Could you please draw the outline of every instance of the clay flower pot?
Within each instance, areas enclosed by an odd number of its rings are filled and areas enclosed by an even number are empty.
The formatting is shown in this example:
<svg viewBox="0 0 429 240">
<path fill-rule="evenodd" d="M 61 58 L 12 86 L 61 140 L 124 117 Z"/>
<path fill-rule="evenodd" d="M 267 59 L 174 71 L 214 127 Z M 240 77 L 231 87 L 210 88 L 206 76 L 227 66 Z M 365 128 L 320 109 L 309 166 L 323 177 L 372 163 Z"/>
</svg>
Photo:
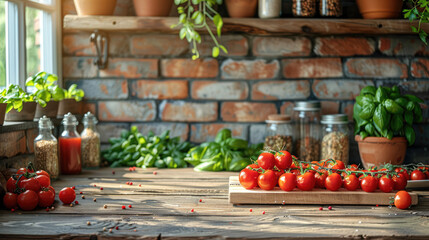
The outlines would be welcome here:
<svg viewBox="0 0 429 240">
<path fill-rule="evenodd" d="M 45 107 L 44 108 L 39 105 L 37 105 L 34 121 L 36 121 L 38 120 L 45 115 L 46 117 L 51 118 L 55 118 L 57 115 L 59 103 L 58 101 L 49 101 Z"/>
<path fill-rule="evenodd" d="M 36 102 L 24 102 L 23 104 L 23 108 L 20 113 L 14 109 L 11 110 L 6 114 L 5 121 L 32 121 L 35 115 L 35 112 L 37 104 Z"/>
<path fill-rule="evenodd" d="M 0 126 L 2 126 L 4 122 L 6 111 L 7 103 L 0 103 Z"/>
<path fill-rule="evenodd" d="M 407 141 L 405 137 L 395 137 L 391 140 L 383 137 L 366 137 L 363 141 L 360 136 L 356 134 L 355 139 L 358 143 L 359 151 L 362 162 L 365 168 L 368 169 L 374 166 L 378 167 L 379 166 L 388 163 L 395 165 L 399 165 L 403 163 L 405 157 L 407 146 Z"/>
<path fill-rule="evenodd" d="M 173 0 L 133 0 L 136 13 L 137 16 L 168 16 L 170 12 L 170 10 L 173 4 Z"/>
<path fill-rule="evenodd" d="M 113 15 L 116 5 L 116 0 L 74 0 L 74 2 L 78 15 L 82 16 L 87 15 L 99 15 L 104 16 L 109 15 Z"/>
<path fill-rule="evenodd" d="M 259 0 L 225 0 L 228 13 L 231 18 L 251 18 L 255 16 L 257 11 L 258 1 Z"/>
<path fill-rule="evenodd" d="M 359 10 L 364 19 L 388 19 L 397 18 L 401 15 L 403 0 L 356 0 Z"/>
<path fill-rule="evenodd" d="M 59 102 L 58 112 L 57 113 L 57 118 L 63 118 L 65 114 L 69 113 L 69 112 L 74 115 L 82 115 L 83 103 L 83 101 L 78 102 L 74 99 L 64 99 Z"/>
</svg>

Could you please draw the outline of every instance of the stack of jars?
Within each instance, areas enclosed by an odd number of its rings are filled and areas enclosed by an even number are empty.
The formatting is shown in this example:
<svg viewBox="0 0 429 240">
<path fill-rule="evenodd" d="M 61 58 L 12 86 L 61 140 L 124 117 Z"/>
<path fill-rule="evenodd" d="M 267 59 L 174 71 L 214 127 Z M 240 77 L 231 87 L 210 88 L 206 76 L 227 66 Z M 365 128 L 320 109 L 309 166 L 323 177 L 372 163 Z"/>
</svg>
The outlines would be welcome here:
<svg viewBox="0 0 429 240">
<path fill-rule="evenodd" d="M 320 16 L 325 17 L 340 17 L 342 14 L 342 5 L 341 0 L 292 0 L 292 12 L 294 16 L 299 17 L 315 17 L 318 9 Z M 259 9 L 258 13 L 260 18 L 276 18 L 281 15 L 282 7 L 282 0 L 259 0 Z M 317 7 L 317 1 L 319 1 L 319 5 Z"/>
</svg>

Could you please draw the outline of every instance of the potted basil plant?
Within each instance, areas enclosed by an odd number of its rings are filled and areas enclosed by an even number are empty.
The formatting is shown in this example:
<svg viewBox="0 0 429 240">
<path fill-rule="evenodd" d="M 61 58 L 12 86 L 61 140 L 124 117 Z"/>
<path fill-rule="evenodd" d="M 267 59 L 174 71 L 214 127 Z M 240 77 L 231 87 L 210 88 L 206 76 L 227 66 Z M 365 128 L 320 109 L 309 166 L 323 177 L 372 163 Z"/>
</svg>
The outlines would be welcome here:
<svg viewBox="0 0 429 240">
<path fill-rule="evenodd" d="M 356 97 L 356 101 L 353 111 L 353 118 L 355 122 L 355 139 L 358 143 L 360 156 L 364 167 L 368 169 L 373 166 L 378 166 L 388 163 L 398 165 L 403 163 L 407 146 L 413 145 L 415 141 L 415 133 L 413 127 L 413 123 L 420 122 L 423 120 L 422 111 L 420 104 L 423 100 L 413 95 L 407 94 L 401 94 L 397 85 L 391 88 L 385 87 L 381 87 L 367 86 L 361 90 L 360 95 Z"/>
<path fill-rule="evenodd" d="M 4 98 L 3 102 L 7 104 L 6 109 L 6 114 L 5 121 L 29 121 L 33 120 L 37 103 L 34 100 L 33 96 L 25 92 L 22 88 L 17 85 L 11 84 L 5 89 L 0 94 Z"/>
<path fill-rule="evenodd" d="M 57 114 L 57 118 L 61 118 L 66 114 L 70 112 L 74 115 L 82 115 L 83 104 L 82 100 L 84 96 L 84 92 L 82 89 L 78 89 L 76 84 L 72 84 L 68 89 L 63 89 L 64 97 L 59 103 L 58 113 Z"/>
</svg>

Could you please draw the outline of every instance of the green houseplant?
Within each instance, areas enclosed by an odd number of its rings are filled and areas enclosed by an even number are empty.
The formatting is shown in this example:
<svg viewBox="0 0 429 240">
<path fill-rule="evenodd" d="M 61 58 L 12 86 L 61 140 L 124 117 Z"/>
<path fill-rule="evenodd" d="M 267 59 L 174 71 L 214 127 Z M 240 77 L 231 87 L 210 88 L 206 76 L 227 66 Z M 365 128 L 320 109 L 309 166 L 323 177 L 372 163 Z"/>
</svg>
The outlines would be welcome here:
<svg viewBox="0 0 429 240">
<path fill-rule="evenodd" d="M 427 44 L 427 38 L 428 34 L 421 28 L 422 23 L 428 23 L 429 21 L 429 0 L 408 0 L 408 5 L 409 7 L 404 9 L 403 12 L 404 14 L 404 18 L 409 19 L 410 22 L 417 21 L 418 21 L 418 23 L 417 27 L 413 26 L 411 26 L 412 31 L 415 33 L 419 34 L 420 39 L 426 44 Z"/>
<path fill-rule="evenodd" d="M 402 96 L 397 85 L 391 88 L 385 87 L 381 87 L 367 86 L 361 90 L 360 95 L 356 97 L 356 101 L 353 111 L 353 118 L 355 122 L 355 138 L 359 145 L 359 150 L 362 161 L 365 167 L 378 166 L 385 163 L 402 164 L 404 159 L 407 145 L 413 145 L 415 141 L 415 133 L 412 124 L 423 120 L 422 111 L 420 104 L 424 101 L 413 95 L 406 94 Z"/>
<path fill-rule="evenodd" d="M 5 89 L 0 94 L 3 98 L 3 102 L 7 104 L 6 110 L 6 114 L 5 121 L 26 121 L 33 120 L 35 112 L 36 107 L 36 103 L 33 96 L 25 92 L 22 88 L 17 85 L 11 84 Z"/>
<path fill-rule="evenodd" d="M 76 84 L 72 84 L 68 89 L 63 89 L 64 99 L 62 99 L 59 103 L 57 118 L 61 118 L 66 114 L 69 112 L 75 115 L 81 115 L 82 113 L 83 104 L 82 100 L 84 96 L 84 92 L 82 89 L 78 89 Z"/>
</svg>

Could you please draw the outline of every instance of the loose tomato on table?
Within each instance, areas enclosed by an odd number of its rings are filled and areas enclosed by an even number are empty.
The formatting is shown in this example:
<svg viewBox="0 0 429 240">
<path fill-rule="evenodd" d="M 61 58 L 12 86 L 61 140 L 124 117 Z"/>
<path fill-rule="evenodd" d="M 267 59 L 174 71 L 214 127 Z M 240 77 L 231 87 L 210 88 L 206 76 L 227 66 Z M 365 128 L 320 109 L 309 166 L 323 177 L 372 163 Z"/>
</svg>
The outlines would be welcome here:
<svg viewBox="0 0 429 240">
<path fill-rule="evenodd" d="M 246 189 L 252 189 L 258 185 L 258 178 L 259 174 L 257 171 L 246 168 L 245 168 L 240 172 L 239 176 L 239 180 L 241 185 Z"/>
<path fill-rule="evenodd" d="M 270 170 L 274 168 L 275 164 L 275 159 L 274 154 L 267 152 L 265 152 L 260 154 L 257 160 L 258 165 L 262 168 L 266 170 Z"/>
<path fill-rule="evenodd" d="M 422 180 L 426 179 L 426 175 L 419 169 L 416 169 L 412 171 L 411 174 L 411 180 Z"/>
<path fill-rule="evenodd" d="M 31 190 L 26 190 L 25 192 L 18 195 L 17 202 L 19 206 L 22 210 L 29 211 L 35 209 L 37 206 L 39 201 L 38 194 L 35 192 Z"/>
<path fill-rule="evenodd" d="M 314 187 L 316 182 L 314 174 L 309 172 L 305 172 L 307 173 L 302 174 L 297 177 L 297 186 L 300 190 L 307 191 L 311 191 Z"/>
<path fill-rule="evenodd" d="M 332 173 L 328 175 L 325 180 L 325 185 L 326 189 L 330 190 L 331 191 L 337 191 L 342 185 L 342 179 L 340 175 L 341 174 L 336 173 Z"/>
<path fill-rule="evenodd" d="M 292 162 L 292 155 L 287 151 L 279 151 L 281 152 L 276 152 L 275 157 L 275 166 L 279 169 L 283 169 L 281 170 L 287 169 L 291 166 Z"/>
<path fill-rule="evenodd" d="M 344 188 L 345 188 L 350 191 L 354 191 L 359 188 L 360 182 L 356 175 L 351 174 L 344 177 L 343 184 Z"/>
<path fill-rule="evenodd" d="M 275 187 L 277 183 L 277 179 L 276 175 L 273 170 L 266 170 L 266 171 L 258 176 L 258 185 L 261 189 L 266 190 L 271 190 Z"/>
<path fill-rule="evenodd" d="M 377 188 L 378 184 L 378 180 L 374 177 L 370 175 L 369 175 L 365 177 L 364 177 L 361 182 L 361 188 L 366 192 L 374 192 Z"/>
<path fill-rule="evenodd" d="M 59 198 L 64 204 L 68 204 L 72 203 L 75 199 L 76 195 L 75 191 L 72 188 L 68 187 L 64 187 L 59 193 Z"/>
<path fill-rule="evenodd" d="M 14 193 L 8 192 L 7 192 L 3 198 L 3 205 L 8 209 L 14 209 L 18 207 L 17 201 L 18 195 Z"/>
<path fill-rule="evenodd" d="M 404 191 L 400 191 L 398 192 L 397 192 L 394 199 L 394 203 L 397 208 L 402 210 L 406 209 L 410 207 L 412 200 L 411 202 L 411 197 L 408 192 Z"/>
<path fill-rule="evenodd" d="M 281 175 L 278 181 L 279 186 L 282 190 L 287 191 L 291 191 L 295 188 L 297 184 L 296 175 L 290 172 L 286 173 L 283 173 L 285 174 Z"/>
<path fill-rule="evenodd" d="M 382 176 L 379 180 L 378 188 L 382 191 L 386 193 L 388 193 L 392 191 L 394 187 L 394 183 L 392 179 L 386 176 Z"/>
</svg>

